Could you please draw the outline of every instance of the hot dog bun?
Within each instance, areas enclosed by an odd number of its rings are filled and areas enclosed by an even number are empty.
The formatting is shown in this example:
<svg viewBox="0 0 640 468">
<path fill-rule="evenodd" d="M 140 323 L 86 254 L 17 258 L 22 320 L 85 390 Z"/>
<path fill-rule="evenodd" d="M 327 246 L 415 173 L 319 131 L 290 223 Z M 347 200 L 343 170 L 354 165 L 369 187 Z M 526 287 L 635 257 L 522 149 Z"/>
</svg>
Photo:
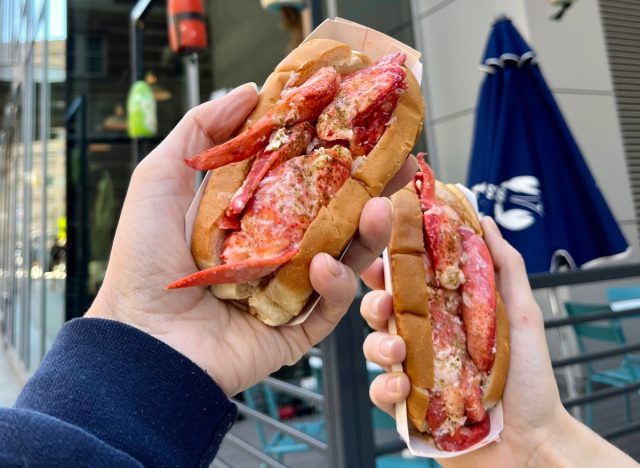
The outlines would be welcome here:
<svg viewBox="0 0 640 468">
<path fill-rule="evenodd" d="M 419 198 L 412 182 L 411 183 L 391 197 L 393 206 L 392 233 L 388 251 L 390 263 L 394 317 L 397 332 L 406 341 L 407 355 L 402 367 L 410 379 L 411 387 L 407 402 L 407 415 L 416 430 L 429 435 L 430 430 L 426 417 L 430 399 L 429 390 L 434 387 L 434 353 L 431 318 L 429 308 L 430 291 L 427 286 L 427 274 L 423 258 L 425 251 L 425 238 L 423 232 L 423 219 Z M 503 302 L 497 292 L 495 356 L 489 375 L 485 376 L 482 383 L 484 408 L 490 409 L 501 399 L 506 380 L 510 357 L 509 326 Z M 436 197 L 456 211 L 463 223 L 481 235 L 482 229 L 474 209 L 465 196 L 456 186 L 436 182 Z"/>
<path fill-rule="evenodd" d="M 407 72 L 407 88 L 399 100 L 385 132 L 376 145 L 339 190 L 328 205 L 322 208 L 318 215 L 305 232 L 297 255 L 268 278 L 251 283 L 214 285 L 210 289 L 218 298 L 242 302 L 253 315 L 266 324 L 274 326 L 284 324 L 301 312 L 312 292 L 309 276 L 309 266 L 312 259 L 318 252 L 326 252 L 336 257 L 343 251 L 356 231 L 363 206 L 372 197 L 378 196 L 389 181 L 401 167 L 419 135 L 424 117 L 424 105 L 419 85 L 411 72 Z M 330 65 L 344 74 L 367 65 L 371 60 L 341 42 L 325 39 L 306 41 L 285 58 L 267 79 L 261 91 L 258 104 L 245 123 L 244 129 L 264 115 L 278 100 L 285 85 L 301 83 L 318 69 Z M 214 169 L 202 199 L 194 225 L 191 251 L 198 267 L 203 269 L 220 263 L 219 253 L 225 233 L 219 229 L 217 223 L 227 207 L 234 192 L 240 187 L 250 168 L 252 159 Z"/>
</svg>

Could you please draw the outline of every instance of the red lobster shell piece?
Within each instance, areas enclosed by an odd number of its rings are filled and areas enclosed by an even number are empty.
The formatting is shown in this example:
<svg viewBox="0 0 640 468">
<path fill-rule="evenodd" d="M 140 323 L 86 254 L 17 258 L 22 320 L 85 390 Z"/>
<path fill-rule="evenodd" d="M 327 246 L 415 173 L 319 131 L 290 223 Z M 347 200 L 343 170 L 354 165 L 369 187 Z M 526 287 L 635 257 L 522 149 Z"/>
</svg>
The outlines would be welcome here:
<svg viewBox="0 0 640 468">
<path fill-rule="evenodd" d="M 267 172 L 282 164 L 289 159 L 304 154 L 315 134 L 314 126 L 308 122 L 301 122 L 287 129 L 281 128 L 272 136 L 271 141 L 265 149 L 257 155 L 243 184 L 233 196 L 230 202 L 224 218 L 220 222 L 220 227 L 224 229 L 239 229 L 239 217 Z"/>
<path fill-rule="evenodd" d="M 358 155 L 367 153 L 373 147 L 384 131 L 385 127 L 401 93 L 406 87 L 406 72 L 402 65 L 406 59 L 404 52 L 386 56 L 371 65 L 346 76 L 342 82 L 334 99 L 319 116 L 316 128 L 319 138 L 326 141 L 345 140 L 350 141 L 351 148 L 357 150 Z"/>
<path fill-rule="evenodd" d="M 428 241 L 427 247 L 432 259 L 438 286 L 455 291 L 465 279 L 459 265 L 462 252 L 462 243 L 458 228 L 460 222 L 456 213 L 449 207 L 437 199 L 436 192 L 435 178 L 431 169 L 425 162 L 423 156 L 419 155 L 418 160 L 420 171 L 416 176 L 415 182 L 423 212 L 425 234 Z"/>
<path fill-rule="evenodd" d="M 225 143 L 213 147 L 185 161 L 188 166 L 198 170 L 210 170 L 249 158 L 265 147 L 272 132 L 282 127 L 287 127 L 299 122 L 314 121 L 327 105 L 332 101 L 338 90 L 341 77 L 333 67 L 324 67 L 319 70 L 300 86 L 289 91 L 261 118 L 245 131 Z"/>
<path fill-rule="evenodd" d="M 225 239 L 220 257 L 224 264 L 206 269 L 175 282 L 166 288 L 171 289 L 191 286 L 245 282 L 257 280 L 269 274 L 296 255 L 303 235 L 322 207 L 326 206 L 339 189 L 350 177 L 352 160 L 349 150 L 339 145 L 331 148 L 317 150 L 308 155 L 293 158 L 269 172 L 260 183 L 241 220 L 241 230 L 232 233 Z"/>
</svg>

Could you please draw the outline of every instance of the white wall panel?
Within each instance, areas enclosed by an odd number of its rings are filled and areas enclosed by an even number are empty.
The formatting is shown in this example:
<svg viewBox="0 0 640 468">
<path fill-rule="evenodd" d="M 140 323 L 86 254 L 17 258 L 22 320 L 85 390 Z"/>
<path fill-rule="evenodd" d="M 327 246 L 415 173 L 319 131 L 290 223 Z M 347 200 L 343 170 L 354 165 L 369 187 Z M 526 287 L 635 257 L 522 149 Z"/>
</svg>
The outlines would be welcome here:
<svg viewBox="0 0 640 468">
<path fill-rule="evenodd" d="M 474 121 L 474 113 L 450 120 L 442 122 L 434 126 L 435 160 L 435 168 L 439 179 L 451 183 L 465 183 L 467 174 L 468 163 L 470 152 Z"/>
<path fill-rule="evenodd" d="M 579 0 L 567 11 L 561 21 L 549 20 L 550 8 L 546 1 L 525 1 L 527 23 L 532 47 L 538 52 L 549 83 L 551 87 L 590 90 L 613 90 L 609 70 L 603 32 L 596 0 Z"/>
<path fill-rule="evenodd" d="M 622 221 L 634 220 L 634 216 L 628 179 L 628 175 L 613 96 L 574 94 L 563 94 L 556 94 L 556 99 L 574 136 L 584 155 L 596 180 L 604 194 L 617 220 Z"/>
</svg>

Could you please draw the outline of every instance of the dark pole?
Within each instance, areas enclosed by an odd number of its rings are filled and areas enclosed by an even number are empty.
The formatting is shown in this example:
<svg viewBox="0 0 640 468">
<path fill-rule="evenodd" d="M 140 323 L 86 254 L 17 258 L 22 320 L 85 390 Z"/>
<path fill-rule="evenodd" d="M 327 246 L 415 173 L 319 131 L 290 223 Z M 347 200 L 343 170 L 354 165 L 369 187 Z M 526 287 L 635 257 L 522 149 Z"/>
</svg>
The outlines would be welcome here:
<svg viewBox="0 0 640 468">
<path fill-rule="evenodd" d="M 325 17 L 323 10 L 323 6 L 324 0 L 311 0 L 310 3 L 311 15 L 312 29 L 314 29 L 318 26 L 324 21 Z"/>
<path fill-rule="evenodd" d="M 142 80 L 144 75 L 143 58 L 143 40 L 144 20 L 155 0 L 138 0 L 130 14 L 130 56 L 131 78 L 131 83 Z M 141 147 L 142 143 L 141 139 L 137 138 L 132 141 L 132 171 L 140 160 L 142 155 Z"/>
<path fill-rule="evenodd" d="M 150 9 L 154 0 L 139 0 L 131 11 L 130 16 L 130 54 L 132 78 L 131 81 L 132 83 L 143 78 L 142 47 L 143 36 L 144 20 Z"/>
<path fill-rule="evenodd" d="M 324 394 L 326 398 L 326 410 L 331 462 L 330 466 L 337 468 L 354 468 L 358 467 L 369 468 L 375 466 L 375 451 L 371 413 L 371 404 L 368 397 L 368 375 L 362 349 L 364 338 L 364 324 L 359 313 L 360 300 L 356 300 L 334 331 L 322 344 L 324 387 Z"/>
<path fill-rule="evenodd" d="M 89 251 L 87 191 L 88 175 L 86 156 L 87 139 L 86 106 L 86 98 L 83 94 L 74 98 L 65 114 L 65 128 L 67 128 L 67 185 L 68 189 L 67 202 L 67 252 L 66 256 L 67 268 L 65 321 L 82 316 L 89 306 L 87 290 Z"/>
</svg>

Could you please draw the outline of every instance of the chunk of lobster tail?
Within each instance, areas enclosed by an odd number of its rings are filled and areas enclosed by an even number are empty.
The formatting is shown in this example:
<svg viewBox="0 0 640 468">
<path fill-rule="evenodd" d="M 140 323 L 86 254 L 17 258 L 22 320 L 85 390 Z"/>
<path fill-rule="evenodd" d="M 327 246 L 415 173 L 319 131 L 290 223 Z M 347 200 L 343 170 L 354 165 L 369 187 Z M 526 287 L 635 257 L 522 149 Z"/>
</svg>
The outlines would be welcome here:
<svg viewBox="0 0 640 468">
<path fill-rule="evenodd" d="M 427 241 L 427 247 L 433 261 L 437 284 L 445 289 L 454 290 L 458 288 L 465 279 L 459 264 L 462 253 L 462 241 L 458 228 L 461 223 L 456 212 L 445 204 L 437 199 L 436 192 L 435 178 L 431 169 L 424 160 L 424 154 L 418 154 L 419 171 L 415 177 L 414 182 L 420 195 L 420 201 L 423 212 L 424 228 Z"/>
<path fill-rule="evenodd" d="M 235 137 L 220 145 L 215 146 L 185 161 L 188 166 L 198 170 L 210 170 L 243 160 L 253 156 L 268 144 L 269 136 L 278 128 L 290 126 L 299 122 L 314 121 L 326 106 L 332 101 L 338 90 L 341 78 L 338 72 L 332 67 L 324 67 L 319 70 L 299 87 L 286 90 L 279 101 L 263 116 L 246 130 Z"/>
<path fill-rule="evenodd" d="M 301 122 L 287 129 L 281 128 L 273 135 L 269 144 L 262 152 L 258 153 L 246 178 L 242 185 L 233 196 L 225 213 L 219 224 L 221 228 L 226 229 L 238 228 L 239 217 L 267 172 L 282 164 L 292 158 L 304 154 L 315 134 L 314 126 L 308 122 Z"/>
<path fill-rule="evenodd" d="M 480 371 L 489 372 L 493 364 L 495 353 L 496 323 L 496 303 L 494 267 L 490 253 L 483 239 L 472 230 L 462 225 L 459 229 L 461 235 L 464 254 L 464 259 L 462 266 L 465 281 L 461 288 L 462 298 L 462 312 L 468 351 L 473 362 Z"/>
<path fill-rule="evenodd" d="M 350 176 L 352 159 L 348 150 L 340 145 L 327 149 L 317 150 L 308 155 L 293 158 L 269 172 L 259 185 L 240 222 L 241 230 L 231 233 L 224 241 L 220 257 L 222 264 L 200 271 L 169 285 L 166 289 L 171 289 L 194 286 L 254 281 L 270 274 L 297 254 L 303 235 L 322 207 L 326 206 Z"/>
<path fill-rule="evenodd" d="M 386 56 L 371 65 L 346 76 L 340 85 L 338 93 L 332 101 L 319 116 L 316 128 L 319 138 L 326 141 L 345 140 L 351 142 L 354 138 L 354 127 L 355 123 L 367 121 L 371 124 L 376 124 L 374 133 L 379 137 L 395 106 L 400 91 L 406 89 L 406 72 L 403 65 L 407 57 L 403 52 Z M 381 105 L 383 109 L 374 116 L 373 114 Z M 364 145 L 364 141 L 360 141 L 356 147 Z M 382 113 L 386 119 L 382 125 L 383 117 Z"/>
</svg>

